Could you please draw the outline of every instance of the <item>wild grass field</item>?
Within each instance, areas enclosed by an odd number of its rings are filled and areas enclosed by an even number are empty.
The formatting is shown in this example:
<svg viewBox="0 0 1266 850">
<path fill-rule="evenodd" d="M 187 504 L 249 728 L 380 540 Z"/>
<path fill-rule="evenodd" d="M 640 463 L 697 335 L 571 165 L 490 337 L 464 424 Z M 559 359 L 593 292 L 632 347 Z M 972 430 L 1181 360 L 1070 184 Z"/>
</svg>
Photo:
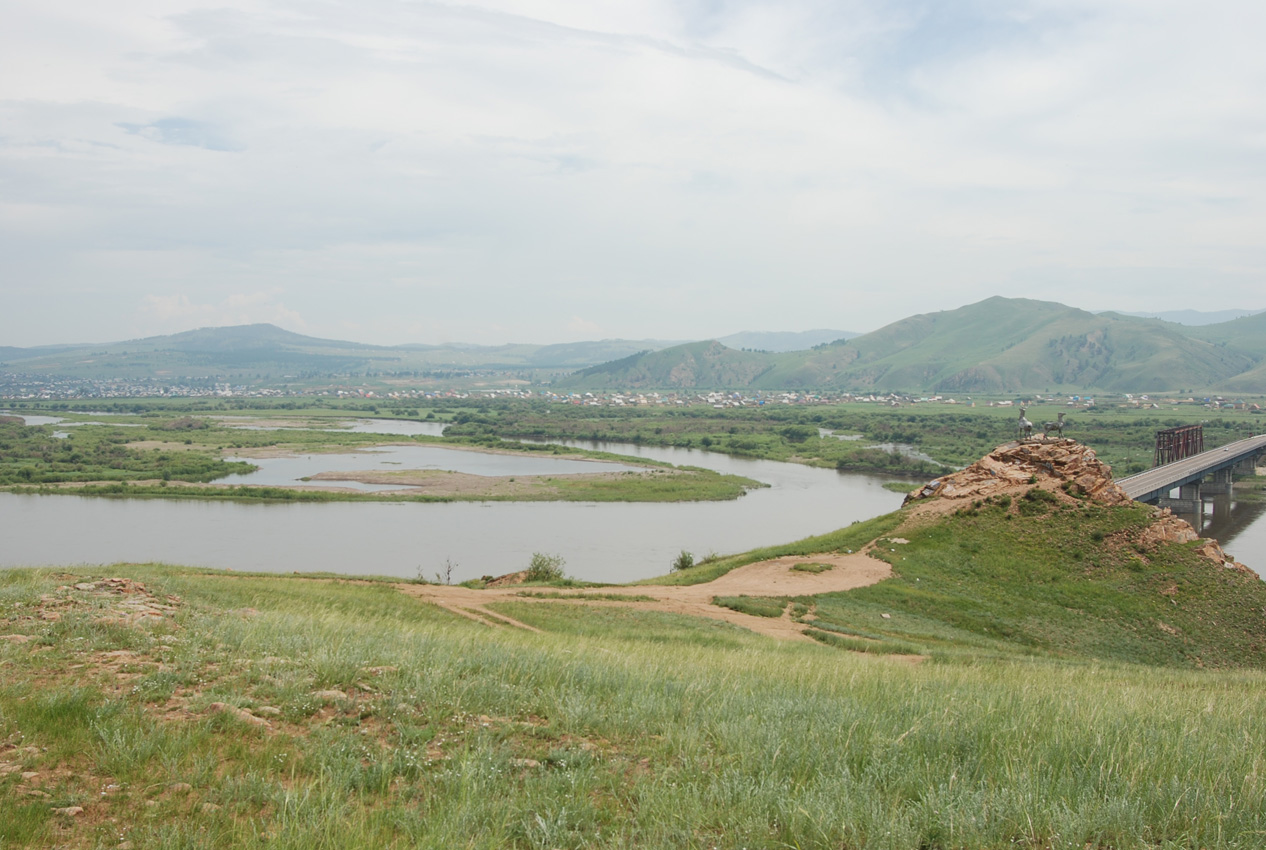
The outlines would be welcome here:
<svg viewBox="0 0 1266 850">
<path fill-rule="evenodd" d="M 1257 670 L 1210 671 L 1038 655 L 962 652 L 922 661 L 820 645 L 777 642 L 716 621 L 564 600 L 526 599 L 499 607 L 543 630 L 490 629 L 416 601 L 383 582 L 253 576 L 145 564 L 108 571 L 143 586 L 101 583 L 102 571 L 13 570 L 0 577 L 0 847 L 283 847 L 1014 848 L 1260 848 L 1266 831 L 1266 677 Z"/>
</svg>

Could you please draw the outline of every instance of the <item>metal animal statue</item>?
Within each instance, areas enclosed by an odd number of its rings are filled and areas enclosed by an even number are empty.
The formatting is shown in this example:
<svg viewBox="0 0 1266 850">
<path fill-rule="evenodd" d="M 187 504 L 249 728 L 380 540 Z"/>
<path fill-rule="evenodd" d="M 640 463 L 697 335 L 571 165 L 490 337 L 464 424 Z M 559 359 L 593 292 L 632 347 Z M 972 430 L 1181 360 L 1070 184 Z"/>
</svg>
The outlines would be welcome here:
<svg viewBox="0 0 1266 850">
<path fill-rule="evenodd" d="M 1044 438 L 1048 437 L 1053 432 L 1057 432 L 1062 439 L 1066 413 L 1062 412 L 1058 414 L 1058 420 L 1053 422 L 1051 421 L 1044 422 L 1043 429 L 1043 434 Z"/>
<path fill-rule="evenodd" d="M 1025 417 L 1026 410 L 1021 408 L 1018 423 L 1018 429 L 1021 440 L 1031 438 L 1033 430 L 1033 423 Z"/>
</svg>

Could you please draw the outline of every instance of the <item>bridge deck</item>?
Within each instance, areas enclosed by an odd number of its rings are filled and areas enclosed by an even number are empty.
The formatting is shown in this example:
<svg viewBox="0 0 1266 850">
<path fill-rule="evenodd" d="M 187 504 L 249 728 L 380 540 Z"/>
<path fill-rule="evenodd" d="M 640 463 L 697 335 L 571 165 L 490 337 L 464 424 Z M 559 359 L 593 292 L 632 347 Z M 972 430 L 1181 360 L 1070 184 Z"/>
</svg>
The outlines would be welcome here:
<svg viewBox="0 0 1266 850">
<path fill-rule="evenodd" d="M 1174 488 L 1200 480 L 1206 475 L 1235 465 L 1266 450 L 1266 434 L 1241 440 L 1116 481 L 1133 500 L 1151 502 L 1165 495 Z"/>
</svg>

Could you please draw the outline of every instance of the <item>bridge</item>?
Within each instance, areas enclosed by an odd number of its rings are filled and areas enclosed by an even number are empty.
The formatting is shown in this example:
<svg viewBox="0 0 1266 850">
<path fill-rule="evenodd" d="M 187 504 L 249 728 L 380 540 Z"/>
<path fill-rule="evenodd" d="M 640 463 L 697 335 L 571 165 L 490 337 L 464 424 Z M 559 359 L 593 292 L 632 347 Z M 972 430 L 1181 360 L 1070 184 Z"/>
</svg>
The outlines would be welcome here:
<svg viewBox="0 0 1266 850">
<path fill-rule="evenodd" d="M 1230 494 L 1233 473 L 1250 474 L 1254 472 L 1258 458 L 1266 451 L 1266 434 L 1241 440 L 1176 461 L 1116 481 L 1131 499 L 1143 502 L 1156 503 L 1182 513 L 1203 514 L 1203 494 Z M 1168 496 L 1174 488 L 1180 488 L 1180 496 L 1176 499 Z M 1212 482 L 1203 482 L 1208 475 L 1214 476 Z"/>
</svg>

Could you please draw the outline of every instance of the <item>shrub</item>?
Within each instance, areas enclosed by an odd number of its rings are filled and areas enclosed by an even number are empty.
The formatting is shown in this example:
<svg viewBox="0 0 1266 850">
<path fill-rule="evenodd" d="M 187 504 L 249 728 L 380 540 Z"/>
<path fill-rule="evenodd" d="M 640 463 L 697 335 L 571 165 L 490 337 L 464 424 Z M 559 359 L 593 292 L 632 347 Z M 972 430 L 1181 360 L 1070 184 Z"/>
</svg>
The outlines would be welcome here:
<svg viewBox="0 0 1266 850">
<path fill-rule="evenodd" d="M 532 555 L 526 574 L 526 580 L 532 582 L 544 582 L 559 581 L 565 578 L 563 569 L 565 562 L 561 555 L 550 555 L 537 552 Z"/>
<path fill-rule="evenodd" d="M 679 571 L 691 568 L 695 565 L 695 559 L 692 553 L 683 549 L 673 561 L 671 567 L 672 571 Z"/>
</svg>

